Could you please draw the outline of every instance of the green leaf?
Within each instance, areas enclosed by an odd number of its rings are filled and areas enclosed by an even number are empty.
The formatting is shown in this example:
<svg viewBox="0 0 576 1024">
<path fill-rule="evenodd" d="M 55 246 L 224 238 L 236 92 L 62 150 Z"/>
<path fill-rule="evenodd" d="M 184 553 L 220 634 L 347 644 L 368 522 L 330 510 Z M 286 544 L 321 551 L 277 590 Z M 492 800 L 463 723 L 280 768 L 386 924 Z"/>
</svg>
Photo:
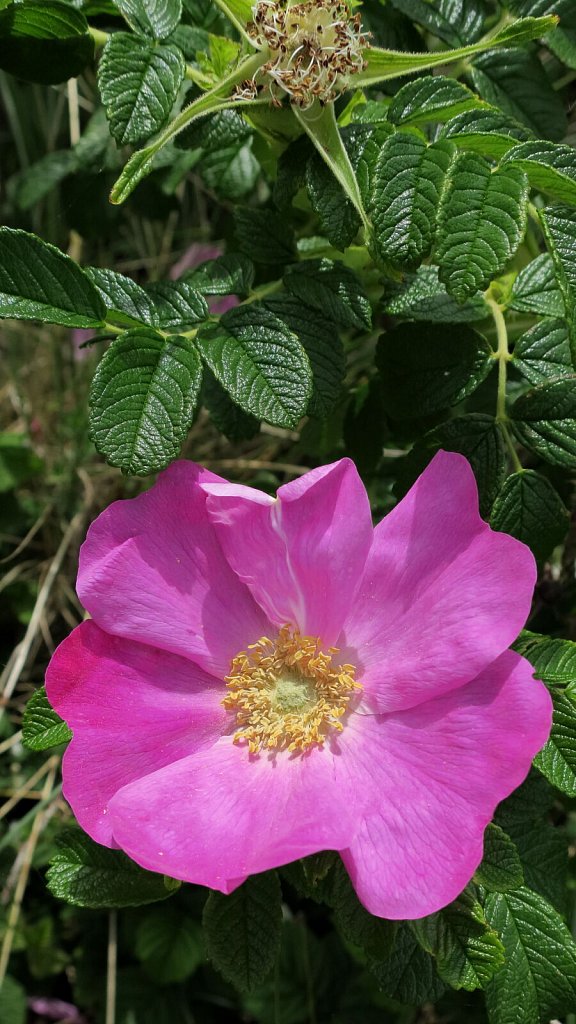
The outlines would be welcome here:
<svg viewBox="0 0 576 1024">
<path fill-rule="evenodd" d="M 384 961 L 393 949 L 396 927 L 396 923 L 371 915 L 359 901 L 346 870 L 340 861 L 336 868 L 330 891 L 330 904 L 333 908 L 337 928 L 347 940 L 362 949 L 365 954 Z"/>
<path fill-rule="evenodd" d="M 402 324 L 383 334 L 378 343 L 376 360 L 381 376 L 385 405 L 392 418 L 401 420 L 419 418 L 453 406 L 472 393 L 485 378 L 493 365 L 485 339 L 470 327 L 462 326 L 430 325 L 424 335 L 418 324 Z"/>
<path fill-rule="evenodd" d="M 173 45 L 157 45 L 126 33 L 115 33 L 108 39 L 98 69 L 98 83 L 110 126 L 111 133 L 119 144 L 135 143 L 147 138 L 162 128 L 168 119 L 184 77 L 185 63 L 181 51 Z"/>
<path fill-rule="evenodd" d="M 520 244 L 525 230 L 528 189 L 525 173 L 515 167 L 493 171 L 490 164 L 479 155 L 462 153 L 458 155 L 452 167 L 439 210 L 436 258 L 440 265 L 439 279 L 446 285 L 448 292 L 461 301 L 486 288 L 492 279 L 502 271 Z"/>
<path fill-rule="evenodd" d="M 232 441 L 249 440 L 259 433 L 260 427 L 260 421 L 255 417 L 243 411 L 230 397 L 209 369 L 205 367 L 204 372 L 202 396 L 207 409 L 216 427 Z"/>
<path fill-rule="evenodd" d="M 564 302 L 558 284 L 552 259 L 548 252 L 538 256 L 525 267 L 514 281 L 510 303 L 510 307 L 518 311 L 534 312 L 551 317 L 563 317 L 565 313 Z"/>
<path fill-rule="evenodd" d="M 543 560 L 550 556 L 554 548 L 563 542 L 567 532 L 569 523 L 568 512 L 558 494 L 548 479 L 531 470 L 526 470 L 508 476 L 493 506 L 491 521 L 493 529 L 510 534 L 529 546 L 537 559 Z"/>
<path fill-rule="evenodd" d="M 341 341 L 331 325 L 321 313 L 308 307 L 304 307 L 299 299 L 292 295 L 285 293 L 266 300 L 265 306 L 288 326 L 299 338 L 308 356 L 312 372 L 313 388 L 307 411 L 309 415 L 325 418 L 331 412 L 341 393 L 346 366 L 345 352 Z"/>
<path fill-rule="evenodd" d="M 234 210 L 234 225 L 235 235 L 242 252 L 255 262 L 270 265 L 281 266 L 292 261 L 296 254 L 295 236 L 293 230 L 286 217 L 272 210 L 245 208 L 239 207 Z"/>
<path fill-rule="evenodd" d="M 307 161 L 305 178 L 308 195 L 312 208 L 319 218 L 321 231 L 335 248 L 343 252 L 353 241 L 362 223 L 361 217 L 352 203 L 345 194 L 341 186 L 330 169 L 316 152 Z"/>
<path fill-rule="evenodd" d="M 541 192 L 548 193 L 561 202 L 576 204 L 576 153 L 572 147 L 541 140 L 519 145 L 508 151 L 502 161 L 502 165 L 510 163 L 524 170 L 532 187 Z"/>
<path fill-rule="evenodd" d="M 96 843 L 78 829 L 72 828 L 61 833 L 56 840 L 56 852 L 52 858 L 46 878 L 48 888 L 53 896 L 75 906 L 97 909 L 135 907 L 165 899 L 174 891 L 174 879 L 169 879 L 166 883 L 164 876 L 143 870 L 120 851 L 106 848 Z"/>
<path fill-rule="evenodd" d="M 520 141 L 530 139 L 533 135 L 528 129 L 510 117 L 493 108 L 467 111 L 454 117 L 440 130 L 439 138 L 452 141 L 459 149 L 475 152 L 494 159 L 500 159 Z"/>
<path fill-rule="evenodd" d="M 165 339 L 151 330 L 141 329 L 125 332 L 116 338 L 101 361 L 93 379 L 90 396 L 90 435 L 99 452 L 113 465 L 118 466 L 126 473 L 145 475 L 160 470 L 177 456 L 191 424 L 201 383 L 201 367 L 197 352 L 189 340 L 176 336 Z"/>
<path fill-rule="evenodd" d="M 454 154 L 454 146 L 446 141 L 429 145 L 421 138 L 411 133 L 398 132 L 385 141 L 371 175 L 371 195 L 367 207 L 374 228 L 373 240 L 379 257 L 401 268 L 415 268 L 431 251 L 436 231 L 436 216 L 447 172 Z"/>
<path fill-rule="evenodd" d="M 333 103 L 322 104 L 316 98 L 310 108 L 300 109 L 297 105 L 292 106 L 293 115 L 305 130 L 321 157 L 330 169 L 365 226 L 369 227 L 356 175 L 337 125 Z"/>
<path fill-rule="evenodd" d="M 394 946 L 391 954 L 383 961 L 369 960 L 369 966 L 381 987 L 388 996 L 400 1002 L 419 1006 L 425 1003 L 435 1003 L 445 991 L 445 984 L 438 976 L 434 960 L 420 945 L 409 925 L 404 922 L 399 922 L 396 932 Z"/>
<path fill-rule="evenodd" d="M 186 281 L 203 295 L 237 295 L 241 297 L 247 296 L 251 291 L 254 279 L 254 266 L 249 259 L 241 254 L 231 253 L 203 263 L 195 269 L 186 272 L 181 279 Z"/>
<path fill-rule="evenodd" d="M 576 267 L 574 262 L 576 254 L 576 209 L 566 206 L 557 206 L 539 211 L 539 213 L 548 249 L 552 258 L 557 283 L 563 299 L 568 322 L 573 364 L 576 365 Z"/>
<path fill-rule="evenodd" d="M 120 324 L 144 324 L 157 326 L 158 320 L 153 303 L 143 288 L 132 279 L 106 268 L 86 267 L 85 273 L 97 289 L 107 309 L 109 318 Z"/>
<path fill-rule="evenodd" d="M 225 314 L 218 323 L 211 323 L 201 328 L 196 341 L 203 359 L 230 396 L 245 412 L 278 426 L 294 428 L 307 409 L 312 387 L 312 375 L 307 355 L 299 340 L 281 320 L 263 308 L 248 306 L 234 309 Z"/>
<path fill-rule="evenodd" d="M 566 117 L 563 103 L 559 94 L 555 92 L 539 60 L 534 54 L 522 49 L 495 49 L 475 59 L 471 74 L 474 87 L 484 99 L 527 126 L 539 136 L 556 141 L 563 138 L 566 131 Z"/>
<path fill-rule="evenodd" d="M 393 6 L 411 19 L 418 22 L 434 35 L 453 45 L 467 43 L 479 37 L 482 33 L 484 21 L 488 13 L 484 0 L 435 0 L 434 5 L 425 0 L 392 0 Z"/>
<path fill-rule="evenodd" d="M 43 685 L 33 693 L 26 706 L 24 713 L 22 727 L 23 732 L 22 739 L 24 745 L 31 750 L 42 751 L 67 742 L 72 738 L 72 732 L 51 706 L 46 695 L 45 687 Z"/>
<path fill-rule="evenodd" d="M 60 0 L 28 0 L 26 4 L 14 3 L 0 10 L 0 68 L 24 80 L 46 84 L 57 84 L 80 74 L 94 56 L 94 43 L 88 31 L 88 24 L 83 14 Z"/>
<path fill-rule="evenodd" d="M 184 911 L 171 903 L 165 906 L 151 909 L 145 916 L 139 919 L 136 931 L 134 952 L 143 965 L 148 975 L 160 985 L 170 984 L 183 981 L 194 973 L 203 960 L 203 944 L 202 929 L 200 923 L 191 918 L 188 912 Z"/>
<path fill-rule="evenodd" d="M 15 200 L 19 208 L 23 210 L 28 210 L 37 203 L 71 173 L 79 169 L 78 158 L 74 150 L 57 150 L 47 154 L 18 175 L 15 193 Z"/>
<path fill-rule="evenodd" d="M 201 176 L 207 188 L 213 191 L 219 198 L 238 201 L 243 198 L 253 190 L 260 173 L 260 165 L 252 151 L 252 140 L 242 144 L 235 144 L 222 150 L 216 150 L 202 158 L 198 166 Z"/>
<path fill-rule="evenodd" d="M 279 950 L 282 924 L 281 891 L 278 877 L 274 871 L 250 877 L 230 895 L 224 896 L 217 892 L 211 892 L 205 906 L 203 920 L 208 954 L 225 979 L 242 991 L 250 991 L 259 985 L 271 971 Z"/>
<path fill-rule="evenodd" d="M 535 676 L 549 684 L 567 686 L 571 692 L 576 690 L 576 643 L 568 640 L 554 638 L 524 631 L 514 645 L 514 649 L 529 660 L 535 669 Z"/>
<path fill-rule="evenodd" d="M 553 379 L 572 374 L 573 370 L 571 358 L 569 337 L 565 321 L 560 319 L 547 319 L 540 322 L 520 337 L 514 346 L 513 365 L 534 385 Z"/>
<path fill-rule="evenodd" d="M 397 125 L 417 125 L 429 122 L 444 122 L 462 112 L 487 106 L 473 92 L 455 79 L 433 75 L 419 78 L 402 87 L 393 98 L 388 111 L 388 120 Z"/>
<path fill-rule="evenodd" d="M 185 331 L 206 320 L 209 314 L 208 304 L 202 294 L 187 280 L 174 281 L 167 281 L 157 282 L 148 286 L 147 293 L 154 305 L 159 327 L 164 331 L 172 332 L 177 331 Z"/>
<path fill-rule="evenodd" d="M 490 315 L 490 311 L 480 294 L 473 296 L 463 304 L 459 303 L 448 294 L 443 284 L 439 283 L 437 266 L 422 265 L 414 275 L 404 277 L 403 286 L 396 291 L 391 298 L 385 298 L 383 308 L 389 315 L 403 319 L 421 321 L 448 323 L 468 322 L 486 319 Z"/>
<path fill-rule="evenodd" d="M 323 258 L 302 261 L 287 268 L 284 275 L 284 283 L 287 289 L 305 305 L 317 310 L 336 325 L 342 327 L 354 327 L 360 329 L 369 329 L 371 325 L 371 306 L 361 287 L 359 280 L 352 270 L 343 263 Z"/>
<path fill-rule="evenodd" d="M 474 876 L 475 881 L 482 886 L 489 892 L 507 892 L 521 887 L 524 883 L 524 878 L 521 861 L 516 846 L 508 834 L 496 824 L 490 823 L 486 829 L 484 837 L 484 854 L 483 859 Z"/>
<path fill-rule="evenodd" d="M 27 1002 L 26 993 L 23 987 L 14 979 L 10 976 L 5 976 L 0 991 L 0 1020 L 4 1021 L 8 1024 L 25 1024 L 27 1015 Z"/>
<path fill-rule="evenodd" d="M 115 0 L 115 4 L 135 32 L 150 36 L 155 39 L 164 39 L 175 29 L 182 16 L 182 0 Z"/>
<path fill-rule="evenodd" d="M 547 462 L 555 465 L 576 468 L 576 374 L 562 379 L 539 385 L 516 400 L 511 410 L 511 423 L 520 441 L 525 447 L 539 455 Z"/>
<path fill-rule="evenodd" d="M 44 471 L 44 463 L 32 449 L 27 434 L 9 431 L 0 432 L 0 494 L 5 493 L 41 475 Z"/>
<path fill-rule="evenodd" d="M 490 923 L 501 936 L 505 947 L 506 961 L 502 969 L 489 984 L 485 991 L 490 1024 L 518 1024 L 520 1006 L 522 1014 L 522 1024 L 537 1024 L 571 1011 L 576 1004 L 576 945 L 561 917 L 542 897 L 525 887 L 506 894 L 488 894 L 485 906 L 486 915 Z"/>
<path fill-rule="evenodd" d="M 0 318 L 11 318 L 43 321 L 70 327 L 86 328 L 102 326 L 105 314 L 104 305 L 97 291 L 86 275 L 75 262 L 57 248 L 22 230 L 2 227 L 0 231 Z"/>
<path fill-rule="evenodd" d="M 574 697 L 553 690 L 554 709 L 552 730 L 549 738 L 544 747 L 534 760 L 534 764 L 555 787 L 571 797 L 576 796 L 576 703 Z"/>
<path fill-rule="evenodd" d="M 464 455 L 470 463 L 478 485 L 481 515 L 485 518 L 489 516 L 490 510 L 504 478 L 505 472 L 505 454 L 502 434 L 492 416 L 478 413 L 473 413 L 453 418 L 428 432 L 404 459 L 398 461 L 398 474 L 394 492 L 398 498 L 402 497 L 409 489 L 437 451 L 441 449 L 457 452 Z"/>
<path fill-rule="evenodd" d="M 423 948 L 435 958 L 438 972 L 441 978 L 453 988 L 471 991 L 485 986 L 504 964 L 504 948 L 496 932 L 488 926 L 483 909 L 472 890 L 468 887 L 458 899 L 442 910 L 412 923 L 412 929 Z"/>
</svg>

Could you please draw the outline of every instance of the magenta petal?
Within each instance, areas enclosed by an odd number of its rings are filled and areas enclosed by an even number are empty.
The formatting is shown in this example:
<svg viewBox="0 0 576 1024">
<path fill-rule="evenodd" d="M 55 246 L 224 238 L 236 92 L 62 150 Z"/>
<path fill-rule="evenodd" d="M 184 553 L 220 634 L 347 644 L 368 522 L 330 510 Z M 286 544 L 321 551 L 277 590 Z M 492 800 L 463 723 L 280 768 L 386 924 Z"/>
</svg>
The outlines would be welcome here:
<svg viewBox="0 0 576 1024">
<path fill-rule="evenodd" d="M 64 793 L 83 828 L 96 840 L 106 845 L 113 845 L 108 804 L 119 788 L 216 741 L 229 717 L 220 704 L 225 687 L 188 660 L 150 647 L 110 636 L 89 620 L 80 625 L 59 647 L 53 657 L 46 676 L 47 695 L 52 705 L 74 732 L 74 738 L 65 754 L 63 766 Z"/>
<path fill-rule="evenodd" d="M 81 551 L 78 591 L 81 600 L 95 621 L 109 633 L 149 644 L 190 658 L 220 678 L 227 673 L 233 656 L 268 631 L 269 625 L 261 610 L 226 562 L 206 513 L 206 498 L 200 483 L 221 479 L 192 463 L 180 461 L 162 473 L 152 488 L 134 499 L 115 502 L 104 511 L 92 525 Z"/>
<path fill-rule="evenodd" d="M 523 627 L 529 612 L 536 575 L 535 561 L 527 546 L 507 535 L 494 532 L 479 516 L 476 483 L 468 462 L 461 455 L 440 451 L 404 498 L 376 529 L 363 580 L 338 645 L 346 648 L 345 657 L 357 665 L 357 677 L 364 686 L 367 707 L 380 712 L 407 708 L 451 690 L 472 680 L 510 645 Z"/>
<path fill-rule="evenodd" d="M 311 750 L 307 755 L 292 757 L 288 755 L 250 757 L 245 747 L 235 746 L 228 735 L 213 746 L 123 788 L 113 799 L 110 806 L 115 840 L 133 859 L 148 869 L 164 872 L 178 878 L 228 892 L 245 876 L 267 870 L 320 850 L 340 848 L 349 844 L 358 820 L 359 799 L 341 766 L 336 784 L 336 756 L 329 750 Z"/>
<path fill-rule="evenodd" d="M 526 660 L 512 652 L 506 652 L 480 676 L 462 689 L 414 708 L 388 716 L 356 716 L 341 738 L 345 756 L 355 757 L 358 776 L 371 791 L 371 808 L 351 845 L 342 855 L 359 897 L 372 914 L 393 919 L 414 919 L 431 913 L 453 901 L 468 882 L 482 859 L 484 830 L 493 815 L 496 805 L 516 788 L 528 774 L 532 759 L 547 740 L 551 724 L 552 701 L 545 687 L 532 678 L 533 670 Z"/>
<path fill-rule="evenodd" d="M 362 576 L 373 533 L 367 495 L 353 463 L 346 459 L 313 471 L 279 489 L 276 502 L 248 488 L 209 483 L 203 487 L 208 494 L 208 510 L 229 563 L 271 620 L 278 625 L 290 623 L 298 627 L 303 634 L 319 636 L 328 647 L 335 642 L 351 607 Z"/>
</svg>

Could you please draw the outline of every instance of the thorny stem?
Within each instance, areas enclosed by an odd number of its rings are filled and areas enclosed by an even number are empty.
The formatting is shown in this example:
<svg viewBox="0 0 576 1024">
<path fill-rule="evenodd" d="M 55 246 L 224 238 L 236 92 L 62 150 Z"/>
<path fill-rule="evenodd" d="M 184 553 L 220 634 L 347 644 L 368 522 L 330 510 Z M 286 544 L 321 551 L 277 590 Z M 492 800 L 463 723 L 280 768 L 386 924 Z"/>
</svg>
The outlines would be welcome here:
<svg viewBox="0 0 576 1024">
<path fill-rule="evenodd" d="M 508 425 L 508 419 L 506 408 L 507 365 L 512 357 L 509 349 L 506 322 L 500 305 L 489 294 L 485 296 L 485 300 L 491 311 L 497 333 L 497 349 L 493 356 L 498 362 L 498 384 L 496 410 L 496 420 L 501 431 L 509 451 L 514 468 L 516 472 L 522 472 L 523 468 L 515 448 Z"/>
</svg>

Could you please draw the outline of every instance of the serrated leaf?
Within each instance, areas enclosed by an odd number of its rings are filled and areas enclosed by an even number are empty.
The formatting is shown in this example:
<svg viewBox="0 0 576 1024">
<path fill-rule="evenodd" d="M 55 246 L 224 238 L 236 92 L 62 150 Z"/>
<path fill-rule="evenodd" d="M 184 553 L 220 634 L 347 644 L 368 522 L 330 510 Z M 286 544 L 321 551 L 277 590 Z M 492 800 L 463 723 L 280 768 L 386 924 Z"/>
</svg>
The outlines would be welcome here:
<svg viewBox="0 0 576 1024">
<path fill-rule="evenodd" d="M 488 894 L 485 906 L 486 916 L 491 924 L 501 936 L 505 947 L 506 961 L 502 969 L 487 986 L 486 998 L 490 1024 L 518 1024 L 518 1010 L 522 1007 L 522 1024 L 537 1024 L 571 1011 L 576 1004 L 576 946 L 560 915 L 540 896 L 525 887 L 506 894 Z"/>
<path fill-rule="evenodd" d="M 382 335 L 378 343 L 376 361 L 382 380 L 382 387 L 386 409 L 394 419 L 403 420 L 417 418 L 451 407 L 472 393 L 487 375 L 493 365 L 485 339 L 470 327 L 462 326 L 430 325 L 424 335 L 419 325 L 406 323 L 398 326 Z"/>
<path fill-rule="evenodd" d="M 393 98 L 388 111 L 388 120 L 397 125 L 417 125 L 429 122 L 444 122 L 464 111 L 487 106 L 471 90 L 453 78 L 432 75 L 419 78 L 402 87 Z"/>
<path fill-rule="evenodd" d="M 538 313 L 544 316 L 553 317 L 563 317 L 565 313 L 564 301 L 559 288 L 552 258 L 547 252 L 538 256 L 533 260 L 520 272 L 513 285 L 509 306 L 515 310 Z"/>
<path fill-rule="evenodd" d="M 499 826 L 491 822 L 487 827 L 484 836 L 484 854 L 483 859 L 474 876 L 474 880 L 489 892 L 505 892 L 519 888 L 524 884 L 524 878 L 521 861 L 516 846 L 508 834 Z"/>
<path fill-rule="evenodd" d="M 546 744 L 534 760 L 534 764 L 555 787 L 571 797 L 576 796 L 576 702 L 573 697 L 554 690 L 553 694 L 554 710 L 552 731 Z"/>
<path fill-rule="evenodd" d="M 150 36 L 155 39 L 163 39 L 175 29 L 182 16 L 182 0 L 115 0 L 115 4 L 135 32 Z"/>
<path fill-rule="evenodd" d="M 510 534 L 529 546 L 537 559 L 543 560 L 549 557 L 555 547 L 563 542 L 569 525 L 569 514 L 560 497 L 548 479 L 531 470 L 524 470 L 508 477 L 494 503 L 491 519 L 493 529 Z"/>
<path fill-rule="evenodd" d="M 24 80 L 46 84 L 57 84 L 80 74 L 94 56 L 94 43 L 88 31 L 88 24 L 84 15 L 60 0 L 28 0 L 27 4 L 13 3 L 9 5 L 3 4 L 0 10 L 0 68 Z"/>
<path fill-rule="evenodd" d="M 280 215 L 274 211 L 239 207 L 234 210 L 234 226 L 236 239 L 242 252 L 256 263 L 283 265 L 290 262 L 294 259 L 296 251 L 294 232 L 286 217 Z"/>
<path fill-rule="evenodd" d="M 404 496 L 437 451 L 441 449 L 457 452 L 464 455 L 470 463 L 478 484 L 481 516 L 487 517 L 504 478 L 505 472 L 505 455 L 502 435 L 492 416 L 478 413 L 473 413 L 453 418 L 428 432 L 398 464 L 397 481 L 393 492 L 399 498 Z"/>
<path fill-rule="evenodd" d="M 313 379 L 313 388 L 308 407 L 308 414 L 322 418 L 328 416 L 340 396 L 346 367 L 345 354 L 341 339 L 334 331 L 332 326 L 321 313 L 303 306 L 299 299 L 289 293 L 278 296 L 274 296 L 266 301 L 266 306 L 298 336 L 309 358 Z"/>
<path fill-rule="evenodd" d="M 43 685 L 33 693 L 26 706 L 23 717 L 22 728 L 23 733 L 22 738 L 23 744 L 30 749 L 36 751 L 43 751 L 67 742 L 71 739 L 72 733 L 66 724 L 54 710 L 47 699 L 45 689 Z"/>
<path fill-rule="evenodd" d="M 529 16 L 535 17 L 553 14 L 561 18 L 569 17 L 571 10 L 573 14 L 573 7 L 572 0 L 508 0 L 507 7 L 516 14 L 522 17 Z"/>
<path fill-rule="evenodd" d="M 540 385 L 518 398 L 511 409 L 511 423 L 521 443 L 551 464 L 572 468 L 576 466 L 576 374 L 568 377 Z"/>
<path fill-rule="evenodd" d="M 368 212 L 374 228 L 373 241 L 378 254 L 382 259 L 402 268 L 415 268 L 431 251 L 436 231 L 436 216 L 447 172 L 454 154 L 452 143 L 442 141 L 428 145 L 425 140 L 411 133 L 398 132 L 385 141 L 371 174 L 371 193 L 368 204 Z"/>
<path fill-rule="evenodd" d="M 439 283 L 437 267 L 423 264 L 413 276 L 406 275 L 401 288 L 391 297 L 384 300 L 383 309 L 389 315 L 403 319 L 420 321 L 449 323 L 468 322 L 486 319 L 491 312 L 480 294 L 472 297 L 462 305 L 448 294 L 443 284 Z"/>
<path fill-rule="evenodd" d="M 260 421 L 255 417 L 243 411 L 230 397 L 208 368 L 205 368 L 204 373 L 202 396 L 207 409 L 216 427 L 232 441 L 250 440 L 260 431 Z"/>
<path fill-rule="evenodd" d="M 201 364 L 197 353 L 189 339 L 175 336 L 165 339 L 151 330 L 141 329 L 124 332 L 116 338 L 100 362 L 92 383 L 90 395 L 90 435 L 98 450 L 113 465 L 118 466 L 126 473 L 145 475 L 159 470 L 177 456 L 191 424 L 201 383 Z"/>
<path fill-rule="evenodd" d="M 474 40 L 482 34 L 483 24 L 488 12 L 484 0 L 437 0 L 433 5 L 425 0 L 392 0 L 393 6 L 413 20 L 418 22 L 435 35 L 454 45 L 463 44 Z"/>
<path fill-rule="evenodd" d="M 314 153 L 307 162 L 305 179 L 308 195 L 312 208 L 319 218 L 322 233 L 336 249 L 343 251 L 352 243 L 362 223 L 360 216 L 352 203 L 333 174 L 331 170 L 318 154 Z"/>
<path fill-rule="evenodd" d="M 352 270 L 343 263 L 323 258 L 308 260 L 288 267 L 284 274 L 284 283 L 288 291 L 294 295 L 305 305 L 317 310 L 339 327 L 371 328 L 371 309 L 369 301 L 363 292 L 359 280 Z"/>
<path fill-rule="evenodd" d="M 148 286 L 147 293 L 153 303 L 159 327 L 164 331 L 185 331 L 206 320 L 209 314 L 208 304 L 202 294 L 192 286 L 189 280 L 181 280 L 173 282 L 168 281 L 156 282 Z"/>
<path fill-rule="evenodd" d="M 106 268 L 86 267 L 85 273 L 97 289 L 112 319 L 116 322 L 123 324 L 143 323 L 158 326 L 158 320 L 153 303 L 143 288 L 132 279 Z"/>
<path fill-rule="evenodd" d="M 524 631 L 514 645 L 514 649 L 528 659 L 535 668 L 535 677 L 553 685 L 565 685 L 571 691 L 576 690 L 576 643 L 569 640 L 554 638 Z"/>
<path fill-rule="evenodd" d="M 170 984 L 180 982 L 191 976 L 203 960 L 203 939 L 201 925 L 188 914 L 172 904 L 161 907 L 153 908 L 143 917 L 139 919 L 136 931 L 134 952 L 143 965 L 147 975 L 160 985 Z"/>
<path fill-rule="evenodd" d="M 359 123 L 354 123 L 347 126 L 342 131 L 343 138 L 350 161 L 355 174 L 361 197 L 365 205 L 369 204 L 372 188 L 372 175 L 382 146 L 386 140 L 394 131 L 393 127 L 387 122 L 377 119 L 373 123 L 369 118 L 369 113 L 365 124 L 359 116 Z M 371 102 L 365 105 L 367 110 L 376 105 Z"/>
<path fill-rule="evenodd" d="M 203 295 L 237 295 L 243 298 L 250 293 L 254 279 L 254 267 L 249 258 L 241 254 L 231 253 L 203 263 L 196 268 L 185 273 L 181 279 L 186 281 Z"/>
<path fill-rule="evenodd" d="M 110 131 L 119 144 L 135 143 L 148 138 L 163 127 L 168 119 L 184 77 L 185 63 L 181 51 L 173 45 L 157 45 L 126 33 L 112 34 L 105 46 L 98 70 L 98 83 L 110 126 Z"/>
<path fill-rule="evenodd" d="M 241 886 L 228 896 L 215 892 L 211 892 L 206 903 L 203 918 L 208 954 L 225 979 L 242 991 L 250 991 L 259 985 L 266 977 L 272 968 L 279 950 L 282 920 L 280 884 L 275 871 L 247 878 Z"/>
<path fill-rule="evenodd" d="M 330 904 L 334 911 L 336 926 L 346 939 L 361 949 L 366 955 L 374 957 L 378 960 L 385 960 L 393 948 L 396 929 L 396 923 L 370 914 L 359 901 L 347 872 L 340 861 L 336 866 L 330 889 Z"/>
<path fill-rule="evenodd" d="M 434 956 L 439 976 L 453 988 L 471 991 L 485 986 L 504 964 L 504 948 L 496 932 L 488 926 L 483 909 L 472 890 L 468 888 L 451 904 L 438 912 L 413 922 L 411 926 L 419 942 L 427 952 Z"/>
<path fill-rule="evenodd" d="M 2 227 L 0 231 L 0 318 L 11 318 L 41 321 L 71 327 L 101 327 L 105 316 L 105 307 L 97 291 L 81 268 L 57 248 L 22 230 Z"/>
<path fill-rule="evenodd" d="M 203 359 L 230 396 L 245 412 L 278 426 L 294 428 L 307 409 L 312 387 L 312 374 L 306 353 L 298 338 L 281 320 L 263 308 L 251 306 L 233 309 L 220 318 L 220 322 L 208 324 L 200 329 L 196 342 Z"/>
<path fill-rule="evenodd" d="M 478 153 L 491 158 L 499 159 L 520 141 L 532 139 L 532 132 L 512 118 L 491 107 L 487 109 L 478 109 L 464 112 L 454 117 L 440 130 L 439 137 L 453 142 L 458 148 Z"/>
<path fill-rule="evenodd" d="M 560 319 L 545 319 L 523 334 L 514 345 L 513 364 L 529 382 L 535 385 L 573 373 L 568 332 L 565 321 Z"/>
<path fill-rule="evenodd" d="M 540 140 L 519 145 L 508 151 L 502 161 L 502 165 L 510 163 L 524 170 L 532 187 L 541 192 L 548 193 L 560 201 L 572 204 L 576 203 L 576 154 L 573 148 L 568 146 Z"/>
<path fill-rule="evenodd" d="M 509 168 L 493 171 L 489 163 L 478 155 L 461 153 L 453 163 L 438 214 L 438 233 L 435 257 L 440 265 L 439 276 L 450 294 L 462 302 L 487 287 L 492 279 L 502 271 L 519 246 L 525 230 L 528 193 L 527 179 L 523 171 L 516 168 Z"/>
<path fill-rule="evenodd" d="M 400 1002 L 419 1006 L 425 1003 L 435 1003 L 445 991 L 445 985 L 438 975 L 433 958 L 421 947 L 409 925 L 404 922 L 399 922 L 396 932 L 394 946 L 391 954 L 383 961 L 369 960 L 368 965 L 375 976 L 380 986 L 388 996 Z"/>
<path fill-rule="evenodd" d="M 554 90 L 539 60 L 534 54 L 522 49 L 495 49 L 476 58 L 471 73 L 474 87 L 484 99 L 527 126 L 539 136 L 556 141 L 562 139 L 566 131 L 566 117 L 561 97 Z"/>
<path fill-rule="evenodd" d="M 252 140 L 245 143 L 233 145 L 222 150 L 216 150 L 202 158 L 198 166 L 202 178 L 207 188 L 212 190 L 217 196 L 225 199 L 237 201 L 246 197 L 253 189 L 260 173 L 260 165 L 252 150 Z"/>
<path fill-rule="evenodd" d="M 541 221 L 548 249 L 552 259 L 557 283 L 562 296 L 567 317 L 573 364 L 576 365 L 576 268 L 575 264 L 576 248 L 576 211 L 573 207 L 563 206 L 556 206 L 539 211 Z"/>
<path fill-rule="evenodd" d="M 167 887 L 164 876 L 144 870 L 134 863 L 122 851 L 108 849 L 96 843 L 78 829 L 71 828 L 60 834 L 56 840 L 56 852 L 52 858 L 46 877 L 47 886 L 52 895 L 72 905 L 94 909 L 134 907 L 165 899 L 174 891 L 173 884 Z"/>
</svg>

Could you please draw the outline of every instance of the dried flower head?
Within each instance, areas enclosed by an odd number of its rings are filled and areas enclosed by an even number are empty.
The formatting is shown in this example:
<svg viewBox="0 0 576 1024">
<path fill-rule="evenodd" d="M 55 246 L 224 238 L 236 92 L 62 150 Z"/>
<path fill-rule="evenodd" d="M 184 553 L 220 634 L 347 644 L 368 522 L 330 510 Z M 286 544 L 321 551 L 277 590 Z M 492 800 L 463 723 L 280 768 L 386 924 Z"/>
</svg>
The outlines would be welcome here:
<svg viewBox="0 0 576 1024">
<path fill-rule="evenodd" d="M 367 66 L 362 52 L 369 42 L 362 33 L 359 14 L 352 16 L 347 3 L 342 0 L 314 0 L 285 6 L 268 0 L 258 0 L 253 9 L 253 21 L 247 29 L 257 48 L 270 53 L 269 60 L 260 68 L 254 80 L 242 83 L 238 95 L 248 98 L 254 97 L 263 87 L 268 89 L 272 102 L 278 106 L 287 94 L 291 102 L 303 109 L 309 108 L 316 98 L 322 103 L 329 102 L 348 88 L 350 77 Z"/>
</svg>

